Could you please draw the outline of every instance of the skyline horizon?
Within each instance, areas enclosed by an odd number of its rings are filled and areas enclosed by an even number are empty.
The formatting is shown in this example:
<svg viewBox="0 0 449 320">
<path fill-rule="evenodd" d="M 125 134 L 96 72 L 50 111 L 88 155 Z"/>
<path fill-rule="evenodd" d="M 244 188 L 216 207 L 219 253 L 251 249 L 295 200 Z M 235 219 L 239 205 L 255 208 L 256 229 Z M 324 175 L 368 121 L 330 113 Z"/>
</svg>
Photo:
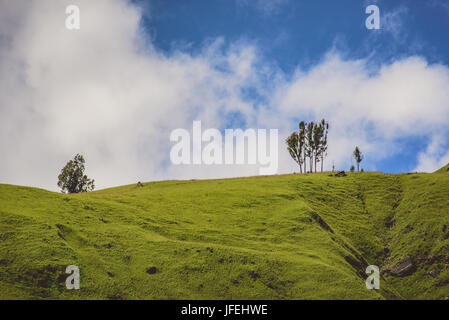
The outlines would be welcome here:
<svg viewBox="0 0 449 320">
<path fill-rule="evenodd" d="M 364 170 L 390 173 L 413 172 L 434 172 L 449 162 L 449 43 L 441 41 L 449 27 L 449 7 L 439 0 L 417 2 L 376 0 L 357 3 L 352 1 L 309 3 L 289 1 L 193 1 L 188 3 L 154 0 L 120 0 L 76 1 L 79 11 L 79 28 L 67 28 L 66 22 L 75 23 L 66 7 L 73 3 L 48 0 L 30 4 L 26 0 L 10 1 L 0 0 L 0 147 L 4 152 L 0 168 L 0 182 L 55 190 L 54 177 L 75 152 L 85 155 L 89 174 L 97 180 L 100 188 L 130 184 L 136 181 L 182 180 L 250 176 L 256 175 L 261 166 L 248 165 L 176 166 L 170 160 L 170 133 L 177 128 L 188 129 L 194 120 L 201 120 L 205 127 L 223 132 L 226 128 L 253 128 L 278 129 L 278 174 L 293 172 L 297 166 L 288 153 L 284 141 L 301 120 L 312 121 L 324 118 L 330 123 L 328 156 L 323 169 L 328 170 L 333 166 L 350 169 L 353 148 L 358 145 L 365 155 Z M 370 16 L 365 9 L 372 5 L 379 7 L 380 29 L 367 29 L 365 23 Z"/>
</svg>

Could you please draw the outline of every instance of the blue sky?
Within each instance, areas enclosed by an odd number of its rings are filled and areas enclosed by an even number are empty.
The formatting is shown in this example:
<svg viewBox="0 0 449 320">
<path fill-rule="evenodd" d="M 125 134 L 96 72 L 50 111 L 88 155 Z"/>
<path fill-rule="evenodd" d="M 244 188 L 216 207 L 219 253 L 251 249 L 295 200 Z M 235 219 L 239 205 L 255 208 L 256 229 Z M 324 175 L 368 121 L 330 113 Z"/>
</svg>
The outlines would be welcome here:
<svg viewBox="0 0 449 320">
<path fill-rule="evenodd" d="M 164 0 L 37 0 L 0 1 L 0 149 L 5 151 L 0 168 L 0 182 L 34 186 L 56 190 L 57 172 L 78 152 L 85 156 L 88 174 L 95 179 L 98 188 L 155 180 L 215 178 L 258 175 L 258 165 L 176 165 L 170 160 L 171 134 L 176 128 L 191 131 L 193 120 L 201 120 L 204 129 L 251 128 L 279 129 L 278 158 L 278 174 L 300 171 L 285 149 L 284 140 L 297 126 L 298 121 L 327 119 L 330 124 L 328 156 L 323 167 L 348 170 L 354 162 L 351 156 L 356 145 L 365 155 L 362 168 L 395 173 L 412 171 L 431 172 L 449 162 L 449 0 L 410 1 L 342 0 L 337 1 L 249 0 L 168 1 Z M 373 4 L 380 8 L 380 30 L 369 30 L 365 27 L 366 7 Z M 66 28 L 66 5 L 77 5 L 80 12 L 81 29 L 73 30 Z"/>
<path fill-rule="evenodd" d="M 222 36 L 227 43 L 242 42 L 255 44 L 266 62 L 274 65 L 287 74 L 292 74 L 298 66 L 305 70 L 319 63 L 329 50 L 337 50 L 346 59 L 367 59 L 375 70 L 383 63 L 390 63 L 411 56 L 423 56 L 428 62 L 449 65 L 449 39 L 447 33 L 449 29 L 449 1 L 407 1 L 403 0 L 387 1 L 356 1 L 352 0 L 334 1 L 227 1 L 223 0 L 209 1 L 135 1 L 146 9 L 142 25 L 153 44 L 160 50 L 168 54 L 178 51 L 189 52 L 194 55 L 198 54 L 206 43 Z M 423 137 L 418 132 L 416 136 L 402 137 L 398 140 L 398 152 L 390 157 L 374 161 L 367 160 L 370 169 L 388 172 L 402 172 L 413 170 L 418 164 L 418 154 L 429 144 L 428 137 Z M 379 5 L 381 17 L 381 30 L 368 30 L 365 26 L 365 7 L 370 4 Z M 449 147 L 446 142 L 443 147 Z"/>
<path fill-rule="evenodd" d="M 148 10 L 144 20 L 144 26 L 157 47 L 167 53 L 180 48 L 193 52 L 202 46 L 205 41 L 219 37 L 224 37 L 230 42 L 242 40 L 257 43 L 265 56 L 287 72 L 292 70 L 299 64 L 306 66 L 317 62 L 331 47 L 336 46 L 344 51 L 347 56 L 353 58 L 363 58 L 370 54 L 374 60 L 386 61 L 413 54 L 423 55 L 431 62 L 449 63 L 449 41 L 445 41 L 449 27 L 449 1 L 445 6 L 444 1 L 356 1 L 352 0 L 334 1 L 280 1 L 271 9 L 264 9 L 263 3 L 270 1 L 227 1 L 223 0 L 207 1 L 148 1 L 145 6 Z M 390 25 L 382 25 L 382 29 L 377 31 L 365 29 L 365 9 L 368 4 L 377 4 L 381 11 L 381 21 Z M 396 14 L 394 22 L 383 21 L 384 16 Z"/>
</svg>

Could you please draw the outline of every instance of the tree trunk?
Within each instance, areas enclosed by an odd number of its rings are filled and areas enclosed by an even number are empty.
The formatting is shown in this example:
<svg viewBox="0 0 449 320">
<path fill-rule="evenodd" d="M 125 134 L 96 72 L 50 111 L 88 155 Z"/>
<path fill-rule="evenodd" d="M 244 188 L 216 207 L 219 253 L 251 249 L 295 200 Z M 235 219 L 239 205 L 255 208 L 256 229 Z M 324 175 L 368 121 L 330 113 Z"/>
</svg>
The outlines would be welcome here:
<svg viewBox="0 0 449 320">
<path fill-rule="evenodd" d="M 304 173 L 306 173 L 307 169 L 306 161 L 306 157 L 305 150 L 304 151 Z"/>
</svg>

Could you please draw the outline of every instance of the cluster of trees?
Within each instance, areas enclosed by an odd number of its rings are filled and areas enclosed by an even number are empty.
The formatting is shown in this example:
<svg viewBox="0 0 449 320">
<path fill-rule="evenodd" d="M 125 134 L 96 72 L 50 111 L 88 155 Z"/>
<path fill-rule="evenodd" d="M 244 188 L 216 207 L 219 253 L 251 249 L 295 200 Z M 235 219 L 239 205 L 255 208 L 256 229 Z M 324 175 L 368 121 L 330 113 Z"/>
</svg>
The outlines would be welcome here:
<svg viewBox="0 0 449 320">
<path fill-rule="evenodd" d="M 323 118 L 320 123 L 311 122 L 307 123 L 302 120 L 299 124 L 299 130 L 292 133 L 286 140 L 287 148 L 291 156 L 298 164 L 300 168 L 300 172 L 302 173 L 307 171 L 307 158 L 309 161 L 309 172 L 317 171 L 317 163 L 321 162 L 321 172 L 323 172 L 323 167 L 324 159 L 327 155 L 328 143 L 328 137 L 329 123 Z"/>
<path fill-rule="evenodd" d="M 317 172 L 317 163 L 321 163 L 321 172 L 323 172 L 324 159 L 327 155 L 328 145 L 328 139 L 329 123 L 323 118 L 320 123 L 311 122 L 307 123 L 302 120 L 299 124 L 299 130 L 294 132 L 286 139 L 287 149 L 295 162 L 299 165 L 300 173 L 307 173 L 307 159 L 309 164 L 309 172 Z M 357 171 L 360 171 L 360 164 L 364 158 L 358 146 L 356 146 L 354 151 L 353 156 L 357 164 Z M 351 166 L 350 172 L 355 171 L 355 167 Z"/>
</svg>

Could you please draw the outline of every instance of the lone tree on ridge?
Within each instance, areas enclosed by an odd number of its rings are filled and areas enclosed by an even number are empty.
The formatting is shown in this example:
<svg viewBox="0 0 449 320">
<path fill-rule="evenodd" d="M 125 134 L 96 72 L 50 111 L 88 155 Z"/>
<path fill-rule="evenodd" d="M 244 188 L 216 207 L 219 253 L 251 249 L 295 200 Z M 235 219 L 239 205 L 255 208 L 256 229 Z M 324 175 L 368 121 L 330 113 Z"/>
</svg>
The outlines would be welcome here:
<svg viewBox="0 0 449 320">
<path fill-rule="evenodd" d="M 89 179 L 84 173 L 85 167 L 85 161 L 83 155 L 77 154 L 74 159 L 69 161 L 61 171 L 58 177 L 58 181 L 57 185 L 61 188 L 61 192 L 66 193 L 77 193 L 91 191 L 95 188 L 93 179 Z"/>
<path fill-rule="evenodd" d="M 353 153 L 355 159 L 357 163 L 357 169 L 358 173 L 360 171 L 359 168 L 361 162 L 364 158 L 359 148 L 358 149 L 357 145 Z"/>
</svg>

